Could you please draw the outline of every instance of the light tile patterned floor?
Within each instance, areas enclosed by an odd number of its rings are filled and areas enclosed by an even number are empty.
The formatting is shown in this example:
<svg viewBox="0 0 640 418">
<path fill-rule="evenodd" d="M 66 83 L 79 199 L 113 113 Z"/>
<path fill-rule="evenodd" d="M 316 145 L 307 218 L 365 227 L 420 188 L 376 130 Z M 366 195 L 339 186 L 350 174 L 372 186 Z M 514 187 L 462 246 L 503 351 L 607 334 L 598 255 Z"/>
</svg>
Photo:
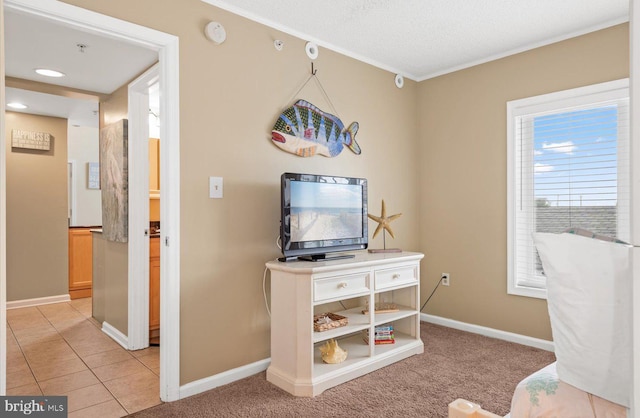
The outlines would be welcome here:
<svg viewBox="0 0 640 418">
<path fill-rule="evenodd" d="M 133 352 L 125 350 L 100 330 L 100 324 L 91 317 L 91 297 L 62 303 L 7 310 L 7 395 L 68 395 L 69 418 L 112 417 L 121 417 L 161 403 L 159 396 L 159 346 Z"/>
</svg>

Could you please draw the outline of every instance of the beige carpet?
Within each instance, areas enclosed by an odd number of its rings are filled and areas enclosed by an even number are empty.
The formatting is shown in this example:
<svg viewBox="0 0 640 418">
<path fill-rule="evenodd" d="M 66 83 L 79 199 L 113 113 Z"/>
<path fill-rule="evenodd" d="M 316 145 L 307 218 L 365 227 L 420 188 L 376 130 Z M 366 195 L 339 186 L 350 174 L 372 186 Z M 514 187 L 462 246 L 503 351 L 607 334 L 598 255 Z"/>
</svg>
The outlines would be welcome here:
<svg viewBox="0 0 640 418">
<path fill-rule="evenodd" d="M 460 397 L 478 403 L 486 410 L 501 415 L 509 413 L 511 397 L 517 383 L 528 375 L 556 360 L 553 353 L 533 348 L 426 323 L 421 324 L 421 336 L 425 346 L 425 352 L 328 390 L 313 398 L 297 398 L 267 382 L 265 372 L 244 379 L 179 401 L 164 404 L 130 415 L 137 418 L 192 417 L 447 417 L 448 403 Z"/>
</svg>

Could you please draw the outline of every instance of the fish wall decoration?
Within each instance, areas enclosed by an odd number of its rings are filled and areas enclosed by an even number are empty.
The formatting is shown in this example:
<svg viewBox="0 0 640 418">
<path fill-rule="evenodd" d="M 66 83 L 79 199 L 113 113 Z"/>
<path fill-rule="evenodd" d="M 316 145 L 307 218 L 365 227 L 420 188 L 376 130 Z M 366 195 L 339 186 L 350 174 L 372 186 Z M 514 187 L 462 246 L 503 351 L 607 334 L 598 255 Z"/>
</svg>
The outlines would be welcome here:
<svg viewBox="0 0 640 418">
<path fill-rule="evenodd" d="M 334 157 L 341 153 L 345 146 L 356 154 L 360 154 L 361 150 L 355 139 L 359 126 L 358 122 L 353 122 L 346 128 L 339 118 L 331 114 L 324 112 L 314 105 L 304 100 L 298 100 L 295 104 L 284 110 L 276 122 L 272 130 L 272 142 L 285 151 L 304 157 L 308 157 L 318 154 L 330 157 Z"/>
</svg>

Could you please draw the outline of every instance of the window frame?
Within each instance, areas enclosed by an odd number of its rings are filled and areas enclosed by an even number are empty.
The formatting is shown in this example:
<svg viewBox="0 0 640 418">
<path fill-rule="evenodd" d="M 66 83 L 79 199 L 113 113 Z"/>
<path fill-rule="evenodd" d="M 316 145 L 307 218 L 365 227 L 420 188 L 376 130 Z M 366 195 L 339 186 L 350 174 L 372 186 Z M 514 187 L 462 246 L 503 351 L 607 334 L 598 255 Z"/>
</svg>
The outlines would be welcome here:
<svg viewBox="0 0 640 418">
<path fill-rule="evenodd" d="M 516 216 L 517 198 L 522 195 L 517 188 L 518 173 L 516 171 L 518 158 L 516 141 L 520 139 L 517 131 L 522 116 L 546 113 L 555 111 L 559 113 L 568 109 L 591 105 L 612 100 L 629 99 L 629 79 L 627 78 L 536 96 L 515 100 L 507 102 L 507 294 L 544 299 L 548 296 L 545 283 L 529 281 L 518 278 L 516 261 L 518 254 L 517 239 Z M 619 171 L 618 188 L 630 188 L 630 172 Z M 534 176 L 533 163 L 526 172 L 526 176 Z M 527 192 L 528 198 L 534 199 L 533 188 Z M 628 125 L 622 128 L 627 130 L 626 136 L 628 139 Z M 630 200 L 625 203 L 630 211 Z M 530 218 L 529 225 L 534 223 Z M 530 146 L 534 146 L 532 140 Z"/>
</svg>

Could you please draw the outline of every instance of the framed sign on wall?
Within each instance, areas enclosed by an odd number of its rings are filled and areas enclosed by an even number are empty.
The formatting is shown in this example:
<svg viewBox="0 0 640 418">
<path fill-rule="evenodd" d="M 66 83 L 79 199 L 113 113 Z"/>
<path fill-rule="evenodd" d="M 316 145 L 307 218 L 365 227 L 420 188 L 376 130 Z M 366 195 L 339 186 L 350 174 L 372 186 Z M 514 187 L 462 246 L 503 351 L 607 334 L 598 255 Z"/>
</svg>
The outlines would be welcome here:
<svg viewBox="0 0 640 418">
<path fill-rule="evenodd" d="M 87 179 L 87 189 L 100 189 L 100 166 L 98 162 L 88 162 L 87 165 L 88 172 Z"/>
</svg>

